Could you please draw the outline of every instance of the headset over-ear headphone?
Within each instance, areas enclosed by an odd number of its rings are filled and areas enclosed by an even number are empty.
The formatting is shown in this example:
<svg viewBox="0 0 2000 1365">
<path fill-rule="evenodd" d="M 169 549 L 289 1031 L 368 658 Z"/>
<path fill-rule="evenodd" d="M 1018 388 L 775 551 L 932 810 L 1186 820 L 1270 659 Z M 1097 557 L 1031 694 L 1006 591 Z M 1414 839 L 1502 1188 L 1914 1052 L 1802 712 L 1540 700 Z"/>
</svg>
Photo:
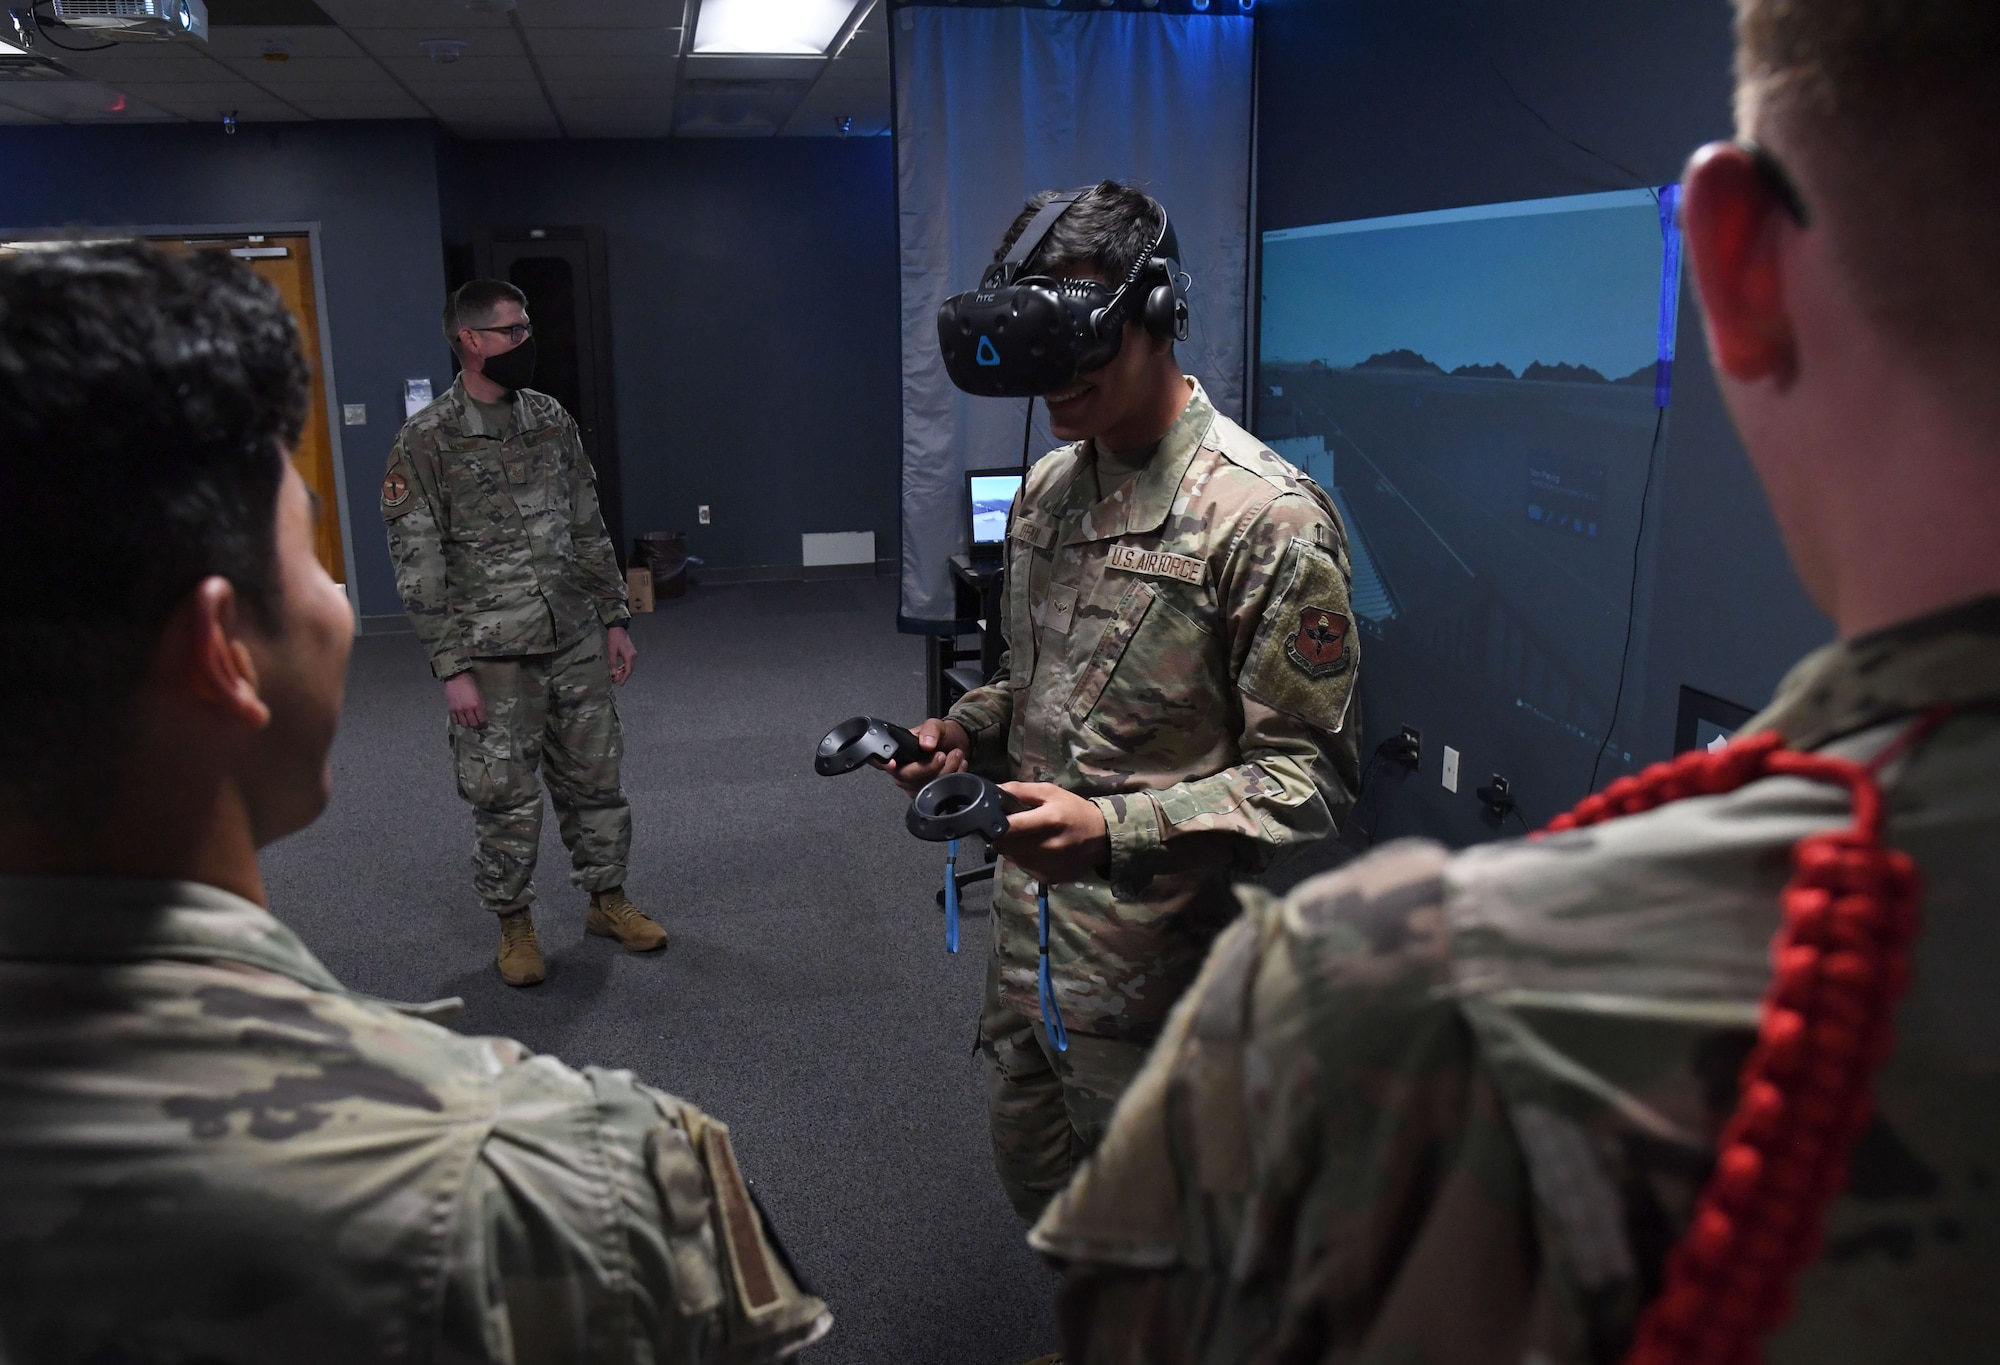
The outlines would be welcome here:
<svg viewBox="0 0 2000 1365">
<path fill-rule="evenodd" d="M 1124 326 L 1135 314 L 1152 337 L 1186 340 L 1189 310 L 1182 293 L 1178 240 L 1163 207 L 1152 246 L 1137 258 L 1115 292 L 1101 282 L 1019 275 L 1061 217 L 1094 191 L 1086 188 L 1054 197 L 1029 221 L 1005 259 L 988 269 L 978 289 L 947 298 L 937 317 L 938 335 L 948 375 L 959 389 L 985 396 L 1037 396 L 1066 388 L 1080 375 L 1100 368 L 1116 356 L 1122 344 Z M 1158 281 L 1146 288 L 1148 275 Z"/>
</svg>

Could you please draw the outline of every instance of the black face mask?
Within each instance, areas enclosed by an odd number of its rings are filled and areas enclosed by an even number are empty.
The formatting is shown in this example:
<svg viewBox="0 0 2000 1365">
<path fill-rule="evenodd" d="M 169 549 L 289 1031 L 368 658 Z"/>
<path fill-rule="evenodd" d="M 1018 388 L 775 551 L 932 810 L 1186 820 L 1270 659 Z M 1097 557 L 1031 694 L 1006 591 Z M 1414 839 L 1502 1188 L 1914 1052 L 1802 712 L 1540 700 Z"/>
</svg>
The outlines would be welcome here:
<svg viewBox="0 0 2000 1365">
<path fill-rule="evenodd" d="M 510 392 L 527 387 L 533 378 L 536 355 L 535 339 L 531 334 L 519 345 L 505 352 L 485 358 L 482 370 L 486 378 Z"/>
</svg>

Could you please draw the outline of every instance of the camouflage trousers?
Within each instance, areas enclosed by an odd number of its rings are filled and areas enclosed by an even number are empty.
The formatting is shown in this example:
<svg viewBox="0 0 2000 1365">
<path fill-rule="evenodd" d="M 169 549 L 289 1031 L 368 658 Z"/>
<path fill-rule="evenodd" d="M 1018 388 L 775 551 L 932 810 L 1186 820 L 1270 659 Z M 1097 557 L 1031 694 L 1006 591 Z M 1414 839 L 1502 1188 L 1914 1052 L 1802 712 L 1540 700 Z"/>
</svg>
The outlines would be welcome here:
<svg viewBox="0 0 2000 1365">
<path fill-rule="evenodd" d="M 623 886 L 630 847 L 630 810 L 619 783 L 622 738 L 602 631 L 552 654 L 474 660 L 471 668 L 488 716 L 484 730 L 452 724 L 450 734 L 459 791 L 475 810 L 474 889 L 488 908 L 497 912 L 530 906 L 543 816 L 542 784 L 556 809 L 560 835 L 572 858 L 571 881 L 582 890 L 594 892 Z"/>
<path fill-rule="evenodd" d="M 1067 1051 L 1058 1051 L 1042 1022 L 1012 1009 L 999 998 L 999 958 L 990 955 L 977 1045 L 986 1073 L 990 1135 L 997 1174 L 1016 1212 L 1031 1225 L 1105 1135 L 1116 1104 L 1150 1052 L 1150 1043 L 1110 1039 L 1069 1030 Z"/>
</svg>

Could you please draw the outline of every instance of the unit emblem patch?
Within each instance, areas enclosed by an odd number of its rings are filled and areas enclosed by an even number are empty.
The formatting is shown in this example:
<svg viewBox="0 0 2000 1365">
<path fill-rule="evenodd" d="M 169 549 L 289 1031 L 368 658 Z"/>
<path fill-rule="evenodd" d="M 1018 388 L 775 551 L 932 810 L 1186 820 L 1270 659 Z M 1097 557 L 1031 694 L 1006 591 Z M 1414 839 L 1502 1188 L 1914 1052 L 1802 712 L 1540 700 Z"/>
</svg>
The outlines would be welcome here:
<svg viewBox="0 0 2000 1365">
<path fill-rule="evenodd" d="M 1330 609 L 1308 606 L 1301 610 L 1299 627 L 1286 643 L 1286 653 L 1291 662 L 1311 678 L 1317 679 L 1339 673 L 1347 664 L 1345 645 L 1350 626 L 1348 616 Z"/>
<path fill-rule="evenodd" d="M 409 496 L 409 487 L 406 479 L 399 472 L 391 471 L 385 477 L 381 492 L 382 505 L 386 508 L 398 508 L 406 502 Z"/>
</svg>

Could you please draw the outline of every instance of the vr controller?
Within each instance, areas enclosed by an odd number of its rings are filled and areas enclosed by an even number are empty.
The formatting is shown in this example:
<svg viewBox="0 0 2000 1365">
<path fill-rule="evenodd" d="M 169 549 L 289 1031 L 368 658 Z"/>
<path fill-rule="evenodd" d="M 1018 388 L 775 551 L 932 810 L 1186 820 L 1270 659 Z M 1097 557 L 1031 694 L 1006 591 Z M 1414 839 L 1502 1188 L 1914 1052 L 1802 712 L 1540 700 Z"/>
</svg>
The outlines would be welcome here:
<svg viewBox="0 0 2000 1365">
<path fill-rule="evenodd" d="M 1125 325 L 1136 313 L 1152 335 L 1186 340 L 1189 314 L 1179 283 L 1179 249 L 1175 232 L 1163 209 L 1152 248 L 1141 254 L 1116 290 L 1098 281 L 1019 275 L 1058 220 L 1090 191 L 1069 192 L 1050 201 L 1025 227 L 1005 260 L 988 269 L 978 289 L 954 295 L 941 306 L 937 319 L 938 336 L 948 376 L 959 389 L 981 396 L 1034 397 L 1066 388 L 1079 376 L 1109 364 L 1121 347 Z M 1157 281 L 1148 289 L 1140 286 L 1149 274 Z"/>
<path fill-rule="evenodd" d="M 927 756 L 912 731 L 882 719 L 857 715 L 840 723 L 827 733 L 818 746 L 814 763 L 815 771 L 822 776 L 835 776 L 856 770 L 874 760 L 903 763 L 920 761 Z"/>
<path fill-rule="evenodd" d="M 991 844 L 1007 834 L 1008 816 L 1029 808 L 989 779 L 965 772 L 942 775 L 924 786 L 914 798 L 906 816 L 906 826 L 913 835 L 929 842 L 946 842 L 979 835 Z"/>
</svg>

